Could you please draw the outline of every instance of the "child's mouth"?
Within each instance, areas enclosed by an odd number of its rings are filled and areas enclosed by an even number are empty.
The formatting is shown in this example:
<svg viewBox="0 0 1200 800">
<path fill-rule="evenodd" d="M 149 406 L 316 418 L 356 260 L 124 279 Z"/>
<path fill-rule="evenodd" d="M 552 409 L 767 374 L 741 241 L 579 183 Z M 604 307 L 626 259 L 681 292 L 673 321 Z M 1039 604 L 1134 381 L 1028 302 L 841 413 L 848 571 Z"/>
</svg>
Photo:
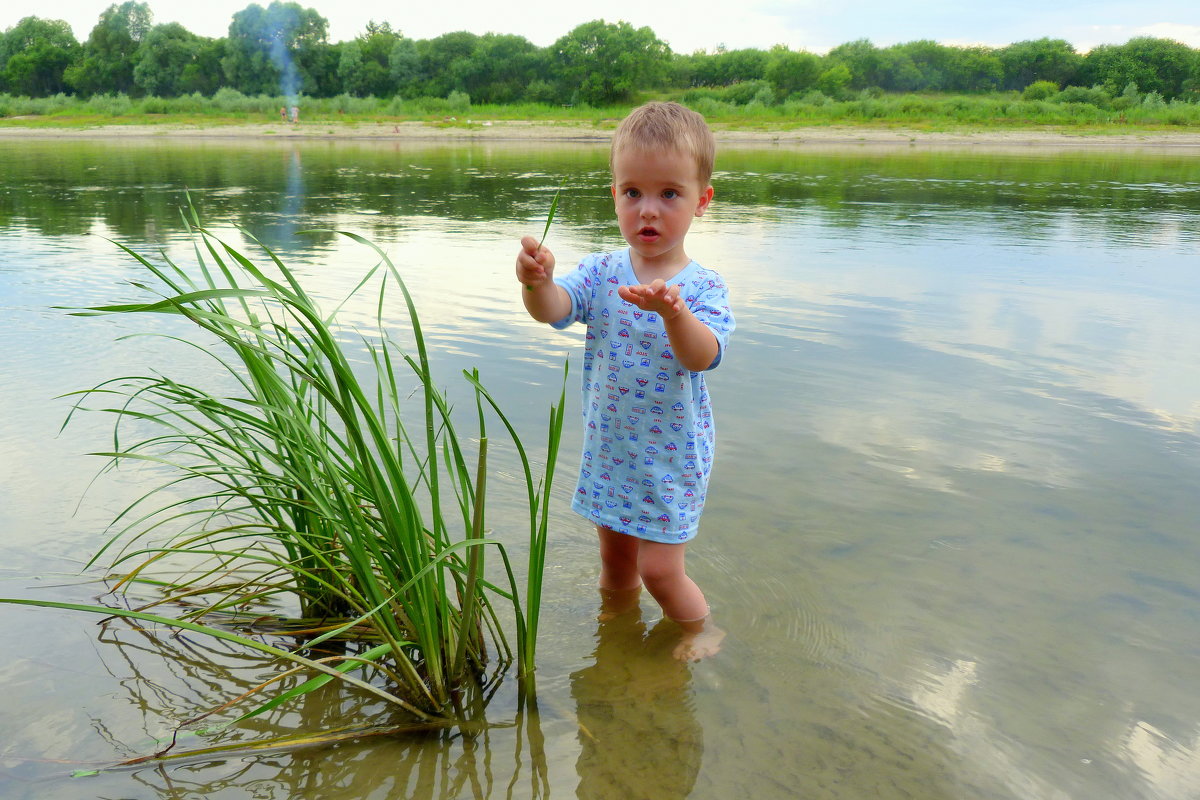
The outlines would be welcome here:
<svg viewBox="0 0 1200 800">
<path fill-rule="evenodd" d="M 639 230 L 637 235 L 640 240 L 647 241 L 651 241 L 655 240 L 660 236 L 657 230 L 651 227 L 646 227 Z"/>
</svg>

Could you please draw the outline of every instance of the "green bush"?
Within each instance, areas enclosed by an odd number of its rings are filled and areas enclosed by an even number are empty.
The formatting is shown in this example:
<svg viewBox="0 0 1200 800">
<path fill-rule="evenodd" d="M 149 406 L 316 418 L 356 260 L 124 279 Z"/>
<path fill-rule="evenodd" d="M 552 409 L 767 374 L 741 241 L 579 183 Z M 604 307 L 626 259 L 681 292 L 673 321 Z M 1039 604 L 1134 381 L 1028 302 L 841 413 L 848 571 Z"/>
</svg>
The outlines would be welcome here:
<svg viewBox="0 0 1200 800">
<path fill-rule="evenodd" d="M 936 103 L 933 99 L 917 95 L 908 94 L 895 99 L 895 106 L 899 112 L 907 116 L 912 116 L 933 114 L 936 109 Z"/>
<path fill-rule="evenodd" d="M 756 92 L 749 105 L 756 105 L 767 107 L 776 105 L 776 96 L 774 91 L 769 88 L 764 88 Z"/>
<path fill-rule="evenodd" d="M 552 84 L 544 80 L 538 79 L 530 83 L 526 88 L 524 94 L 526 99 L 532 102 L 552 104 L 558 102 L 560 94 L 558 89 Z"/>
<path fill-rule="evenodd" d="M 216 91 L 212 97 L 212 104 L 217 108 L 223 110 L 230 111 L 234 110 L 245 100 L 245 96 L 238 90 L 228 87 L 222 87 Z"/>
<path fill-rule="evenodd" d="M 1068 86 L 1052 98 L 1053 102 L 1064 104 L 1088 104 L 1100 108 L 1111 108 L 1111 98 L 1108 92 L 1102 87 L 1087 88 L 1078 86 Z"/>
<path fill-rule="evenodd" d="M 139 101 L 132 109 L 133 113 L 148 114 L 165 114 L 171 111 L 171 104 L 168 99 L 155 96 L 147 96 Z"/>
<path fill-rule="evenodd" d="M 132 102 L 128 96 L 122 93 L 100 94 L 94 95 L 84 103 L 84 109 L 92 113 L 113 116 L 129 114 L 133 107 Z"/>
<path fill-rule="evenodd" d="M 731 113 L 734 109 L 728 104 L 709 96 L 703 96 L 695 99 L 686 101 L 686 105 L 693 110 L 707 118 L 711 118 Z"/>
<path fill-rule="evenodd" d="M 725 102 L 743 106 L 755 100 L 761 92 L 770 92 L 773 103 L 774 92 L 769 83 L 763 80 L 751 80 L 735 83 L 722 89 L 715 90 L 717 98 Z"/>
<path fill-rule="evenodd" d="M 223 87 L 212 96 L 212 106 L 217 110 L 229 113 L 277 114 L 279 107 L 295 104 L 301 105 L 311 102 L 311 98 L 294 98 L 290 101 L 286 98 L 279 96 L 260 95 L 252 96 L 245 95 L 235 89 Z"/>
<path fill-rule="evenodd" d="M 718 90 L 708 87 L 695 87 L 686 90 L 680 98 L 682 103 L 690 107 L 695 103 L 705 100 L 712 101 L 720 101 L 720 95 Z"/>
<path fill-rule="evenodd" d="M 1029 84 L 1023 91 L 1021 95 L 1023 100 L 1032 101 L 1046 100 L 1051 98 L 1059 93 L 1059 88 L 1057 84 L 1051 81 L 1046 80 L 1042 80 Z"/>
<path fill-rule="evenodd" d="M 439 97 L 417 97 L 408 99 L 401 107 L 403 115 L 418 116 L 437 116 L 446 117 L 462 115 L 472 108 L 469 95 L 463 92 L 455 91 L 445 98 Z"/>
<path fill-rule="evenodd" d="M 692 103 L 704 101 L 714 101 L 720 103 L 729 103 L 735 106 L 744 106 L 755 101 L 769 105 L 775 103 L 775 92 L 765 80 L 742 80 L 742 82 L 725 86 L 699 86 L 684 92 L 682 99 L 686 106 L 692 107 Z"/>
<path fill-rule="evenodd" d="M 172 99 L 171 104 L 172 111 L 176 113 L 200 113 L 209 109 L 212 104 L 210 99 L 198 92 L 177 97 Z"/>
<path fill-rule="evenodd" d="M 1183 126 L 1200 124 L 1200 115 L 1197 106 L 1183 103 L 1178 104 L 1172 103 L 1165 111 L 1162 120 L 1165 124 L 1177 126 Z"/>
<path fill-rule="evenodd" d="M 314 105 L 319 111 L 347 114 L 357 114 L 362 115 L 375 113 L 381 108 L 381 101 L 374 97 L 357 97 L 347 93 L 343 93 L 334 97 L 319 101 Z"/>
</svg>

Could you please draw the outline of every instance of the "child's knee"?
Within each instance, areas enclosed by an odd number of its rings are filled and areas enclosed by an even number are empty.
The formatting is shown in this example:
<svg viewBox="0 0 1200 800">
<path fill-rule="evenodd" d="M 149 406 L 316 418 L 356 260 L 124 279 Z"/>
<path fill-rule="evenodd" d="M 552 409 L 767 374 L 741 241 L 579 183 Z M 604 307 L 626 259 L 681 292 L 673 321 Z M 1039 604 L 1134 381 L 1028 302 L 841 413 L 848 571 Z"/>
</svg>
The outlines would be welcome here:
<svg viewBox="0 0 1200 800">
<path fill-rule="evenodd" d="M 641 558 L 638 564 L 638 572 L 643 582 L 652 590 L 656 587 L 669 585 L 681 580 L 685 575 L 682 563 L 669 559 Z"/>
</svg>

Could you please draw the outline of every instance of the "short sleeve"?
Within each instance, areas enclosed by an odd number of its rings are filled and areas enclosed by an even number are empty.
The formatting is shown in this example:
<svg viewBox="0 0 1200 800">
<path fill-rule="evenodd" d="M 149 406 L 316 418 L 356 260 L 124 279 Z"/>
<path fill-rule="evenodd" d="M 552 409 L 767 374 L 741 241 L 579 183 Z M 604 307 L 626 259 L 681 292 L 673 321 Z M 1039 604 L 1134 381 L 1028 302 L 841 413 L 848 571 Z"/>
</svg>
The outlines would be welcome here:
<svg viewBox="0 0 1200 800">
<path fill-rule="evenodd" d="M 564 276 L 554 278 L 555 283 L 565 289 L 571 301 L 572 307 L 570 313 L 560 320 L 551 323 L 552 328 L 563 329 L 575 322 L 585 322 L 593 296 L 595 283 L 598 278 L 595 261 L 597 256 L 591 255 L 580 262 L 576 269 Z"/>
<path fill-rule="evenodd" d="M 685 299 L 689 309 L 716 336 L 719 351 L 713 361 L 706 369 L 710 370 L 716 368 L 721 361 L 731 334 L 735 328 L 736 323 L 730 306 L 728 290 L 720 275 L 710 270 L 701 269 L 690 286 L 691 290 Z"/>
</svg>

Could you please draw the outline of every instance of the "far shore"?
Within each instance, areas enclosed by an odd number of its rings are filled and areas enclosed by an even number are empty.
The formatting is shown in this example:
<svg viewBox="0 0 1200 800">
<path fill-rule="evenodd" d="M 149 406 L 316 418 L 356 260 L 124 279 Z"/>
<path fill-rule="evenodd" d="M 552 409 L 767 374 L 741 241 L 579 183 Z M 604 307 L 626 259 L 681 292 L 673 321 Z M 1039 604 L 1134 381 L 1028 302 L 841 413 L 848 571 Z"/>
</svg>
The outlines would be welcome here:
<svg viewBox="0 0 1200 800">
<path fill-rule="evenodd" d="M 0 140 L 20 138 L 59 139 L 108 139 L 165 138 L 177 140 L 260 140 L 469 141 L 473 140 L 530 144 L 564 142 L 608 142 L 613 125 L 508 120 L 427 122 L 379 122 L 319 121 L 298 123 L 205 123 L 115 124 L 82 126 L 20 125 L 8 120 L 0 122 Z M 957 131 L 934 131 L 886 127 L 818 126 L 772 129 L 729 128 L 718 123 L 713 126 L 718 143 L 748 146 L 908 146 L 1001 149 L 1040 148 L 1159 148 L 1200 149 L 1200 130 L 1110 132 L 1075 131 L 1060 129 L 980 129 Z"/>
</svg>

